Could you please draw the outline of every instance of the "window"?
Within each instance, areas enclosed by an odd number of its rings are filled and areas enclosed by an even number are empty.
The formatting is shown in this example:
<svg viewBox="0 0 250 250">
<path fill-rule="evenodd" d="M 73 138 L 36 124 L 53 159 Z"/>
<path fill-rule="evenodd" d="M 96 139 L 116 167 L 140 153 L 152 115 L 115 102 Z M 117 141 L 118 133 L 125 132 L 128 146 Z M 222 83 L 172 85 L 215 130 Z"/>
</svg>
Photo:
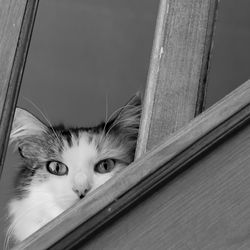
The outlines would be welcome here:
<svg viewBox="0 0 250 250">
<path fill-rule="evenodd" d="M 204 103 L 205 85 L 207 81 L 207 71 L 212 40 L 217 0 L 206 0 L 202 1 L 192 0 L 188 2 L 176 0 L 175 1 L 161 0 L 160 2 L 156 28 L 145 94 L 143 111 L 137 149 L 137 159 L 120 174 L 112 179 L 91 195 L 71 208 L 19 245 L 17 249 L 42 249 L 46 248 L 59 249 L 76 247 L 81 250 L 83 242 L 94 232 L 160 185 L 166 184 L 173 177 L 187 168 L 192 161 L 220 142 L 234 131 L 239 130 L 248 122 L 250 112 L 249 105 L 250 85 L 249 81 L 243 85 L 217 104 L 194 119 L 203 109 Z M 1 72 L 4 80 L 2 85 L 0 109 L 1 113 L 0 135 L 2 146 L 0 150 L 2 168 L 12 118 L 19 88 L 26 55 L 38 1 L 27 1 L 15 13 L 15 3 L 3 6 L 12 13 L 1 18 L 8 21 L 5 29 L 0 30 L 12 43 L 5 43 L 0 50 L 10 62 Z M 90 60 L 104 77 L 107 72 L 108 78 L 115 80 L 119 79 L 118 75 L 108 74 L 106 69 L 102 69 L 105 60 L 100 62 L 95 58 L 91 61 L 91 56 L 86 52 Z M 141 5 L 134 3 L 132 15 L 128 10 L 125 2 L 121 1 L 122 7 L 126 12 L 125 18 L 137 18 L 133 13 L 140 10 Z M 115 71 L 121 70 L 121 77 L 127 75 L 124 68 L 116 64 Z M 93 83 L 101 81 L 95 74 L 91 81 L 92 71 L 87 79 Z M 118 54 L 120 45 L 125 39 L 118 40 L 118 44 L 114 44 L 114 49 Z M 116 54 L 105 59 L 116 61 L 121 56 Z M 145 15 L 145 23 L 149 22 L 152 29 L 154 21 Z M 134 49 L 147 51 L 151 41 L 147 40 L 147 46 Z M 128 65 L 128 71 L 134 70 L 135 65 L 131 56 L 131 65 Z M 103 44 L 102 50 L 109 55 L 111 50 Z M 36 71 L 32 63 L 28 61 L 31 73 Z M 94 1 L 86 1 L 87 7 L 91 9 Z M 45 77 L 62 77 L 51 72 Z M 140 72 L 145 72 L 147 65 L 140 65 Z M 118 2 L 111 1 L 114 8 L 119 8 Z M 66 69 L 70 62 L 62 62 L 62 67 Z M 98 7 L 106 7 L 104 3 L 100 1 Z M 76 53 L 72 58 L 72 62 L 79 57 Z M 24 79 L 30 82 L 29 75 L 24 75 Z M 100 15 L 109 14 L 106 8 Z M 144 5 L 151 6 L 152 1 L 147 1 Z M 108 28 L 117 28 L 113 22 Z M 135 34 L 135 40 L 143 38 Z M 106 38 L 107 45 L 113 39 Z M 62 57 L 62 61 L 64 56 L 59 53 L 55 57 Z M 41 74 L 41 80 L 43 75 L 38 69 L 37 74 Z M 52 4 L 50 0 L 44 6 Z M 137 77 L 143 79 L 143 74 Z M 56 18 L 53 14 L 49 18 Z M 34 46 L 34 53 L 38 51 Z M 77 88 L 77 84 L 70 87 Z M 75 106 L 79 105 L 76 99 Z M 145 53 L 142 61 L 145 61 Z M 0 66 L 4 64 L 0 60 Z M 61 80 L 67 82 L 67 78 Z M 75 1 L 72 5 L 79 3 Z M 7 51 L 12 53 L 4 54 Z"/>
</svg>

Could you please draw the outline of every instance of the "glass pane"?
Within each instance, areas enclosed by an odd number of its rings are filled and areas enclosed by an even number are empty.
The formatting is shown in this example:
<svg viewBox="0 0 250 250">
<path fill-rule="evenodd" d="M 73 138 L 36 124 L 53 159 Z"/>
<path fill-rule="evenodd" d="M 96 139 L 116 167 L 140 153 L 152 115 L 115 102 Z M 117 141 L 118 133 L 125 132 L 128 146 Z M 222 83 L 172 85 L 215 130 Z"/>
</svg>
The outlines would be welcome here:
<svg viewBox="0 0 250 250">
<path fill-rule="evenodd" d="M 219 12 L 216 26 L 214 46 L 211 64 L 211 69 L 208 81 L 207 102 L 207 108 L 222 98 L 250 78 L 250 51 L 249 47 L 250 41 L 250 17 L 249 13 L 250 9 L 250 1 L 246 0 L 240 0 L 236 1 L 232 0 L 224 0 L 219 2 Z"/>
<path fill-rule="evenodd" d="M 138 90 L 143 91 L 146 80 L 159 1 L 143 0 L 128 1 L 120 0 L 87 0 L 83 1 L 77 0 L 44 0 L 40 3 L 28 58 L 18 102 L 18 106 L 26 109 L 43 121 L 48 120 L 53 124 L 63 123 L 67 126 L 94 126 L 106 118 L 106 113 L 109 115 L 127 102 Z M 18 168 L 21 163 L 21 158 L 17 152 L 13 153 L 14 148 L 10 147 L 7 154 L 3 176 L 0 185 L 0 191 L 1 197 L 0 202 L 1 212 L 0 235 L 0 242 L 4 242 L 5 232 L 7 228 L 6 213 L 6 205 L 14 193 L 14 181 L 18 172 Z"/>
</svg>

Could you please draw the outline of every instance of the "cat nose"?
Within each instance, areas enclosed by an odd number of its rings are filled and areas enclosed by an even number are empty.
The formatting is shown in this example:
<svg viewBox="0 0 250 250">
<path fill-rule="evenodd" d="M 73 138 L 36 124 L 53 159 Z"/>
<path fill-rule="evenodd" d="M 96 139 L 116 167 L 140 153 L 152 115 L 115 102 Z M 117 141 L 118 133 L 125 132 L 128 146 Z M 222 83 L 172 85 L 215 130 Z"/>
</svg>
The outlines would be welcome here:
<svg viewBox="0 0 250 250">
<path fill-rule="evenodd" d="M 80 199 L 84 198 L 86 194 L 90 189 L 91 186 L 90 185 L 87 175 L 83 173 L 78 173 L 74 178 L 73 191 L 77 194 Z"/>
<path fill-rule="evenodd" d="M 78 196 L 80 199 L 84 198 L 85 196 L 89 190 L 88 188 L 87 188 L 83 190 L 73 189 L 73 190 Z"/>
</svg>

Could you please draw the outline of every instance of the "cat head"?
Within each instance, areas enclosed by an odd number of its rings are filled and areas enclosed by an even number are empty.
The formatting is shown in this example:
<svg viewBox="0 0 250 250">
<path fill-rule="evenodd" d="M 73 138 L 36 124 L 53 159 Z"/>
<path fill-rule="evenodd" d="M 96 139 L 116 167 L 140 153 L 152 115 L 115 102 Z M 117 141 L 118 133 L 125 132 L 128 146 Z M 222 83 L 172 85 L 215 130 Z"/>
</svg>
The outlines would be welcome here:
<svg viewBox="0 0 250 250">
<path fill-rule="evenodd" d="M 66 209 L 80 199 L 104 183 L 130 163 L 133 161 L 139 127 L 141 110 L 141 99 L 139 95 L 136 95 L 123 107 L 106 121 L 95 127 L 87 128 L 83 127 L 75 128 L 67 128 L 63 126 L 48 126 L 24 109 L 17 108 L 15 114 L 10 137 L 10 142 L 15 145 L 15 149 L 19 151 L 23 164 L 17 179 L 17 189 L 21 198 L 31 191 L 43 192 L 55 201 L 59 207 Z"/>
</svg>

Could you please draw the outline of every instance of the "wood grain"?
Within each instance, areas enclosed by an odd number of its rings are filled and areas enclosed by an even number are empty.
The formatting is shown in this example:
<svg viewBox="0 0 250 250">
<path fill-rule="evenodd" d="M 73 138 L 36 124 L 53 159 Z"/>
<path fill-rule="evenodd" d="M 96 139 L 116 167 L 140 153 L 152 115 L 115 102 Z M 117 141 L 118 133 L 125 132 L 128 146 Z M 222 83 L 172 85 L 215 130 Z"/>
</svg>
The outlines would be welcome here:
<svg viewBox="0 0 250 250">
<path fill-rule="evenodd" d="M 133 249 L 150 250 L 154 249 L 189 250 L 227 250 L 250 249 L 250 239 L 249 235 L 250 221 L 250 202 L 249 198 L 250 190 L 250 170 L 249 166 L 250 160 L 250 126 L 248 125 L 231 136 L 218 146 L 213 148 L 210 152 L 206 152 L 199 160 L 192 163 L 187 170 L 170 181 L 132 208 L 125 214 L 88 240 L 80 244 L 73 249 L 79 249 L 89 250 L 96 249 L 109 250 L 115 249 L 124 250 Z"/>
<path fill-rule="evenodd" d="M 38 0 L 15 0 L 11 1 L 7 0 L 0 0 L 0 176 L 1 176 L 3 164 L 8 142 L 8 137 L 10 130 L 12 120 L 20 86 L 26 58 L 34 22 L 38 3 Z"/>
<path fill-rule="evenodd" d="M 166 185 L 170 179 L 180 171 L 187 168 L 192 160 L 198 157 L 205 151 L 212 147 L 232 132 L 238 129 L 250 119 L 250 80 L 214 106 L 197 117 L 177 133 L 171 136 L 164 142 L 151 151 L 146 155 L 129 166 L 120 174 L 116 176 L 83 200 L 57 218 L 16 247 L 15 249 L 72 249 L 75 245 L 88 237 L 99 229 L 103 225 L 122 212 L 128 207 L 133 205 L 140 199 L 160 185 Z"/>
<path fill-rule="evenodd" d="M 168 135 L 174 132 L 189 122 L 196 115 L 202 111 L 205 91 L 206 78 L 212 39 L 216 9 L 217 5 L 217 0 L 188 0 L 162 0 L 160 4 L 156 30 L 150 66 L 145 94 L 140 133 L 137 146 L 137 158 L 144 154 L 147 150 L 151 149 Z"/>
</svg>

